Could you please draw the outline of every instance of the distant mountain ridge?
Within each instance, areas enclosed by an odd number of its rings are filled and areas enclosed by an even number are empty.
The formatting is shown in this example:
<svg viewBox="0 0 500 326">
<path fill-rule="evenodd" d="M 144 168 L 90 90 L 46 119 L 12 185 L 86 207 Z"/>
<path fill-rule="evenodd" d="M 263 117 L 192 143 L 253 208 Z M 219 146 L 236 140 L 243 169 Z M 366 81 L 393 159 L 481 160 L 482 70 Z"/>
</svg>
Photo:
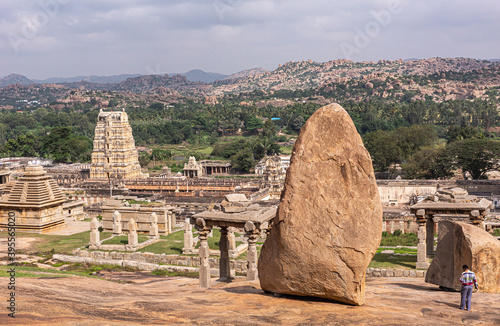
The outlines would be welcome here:
<svg viewBox="0 0 500 326">
<path fill-rule="evenodd" d="M 83 75 L 71 77 L 52 77 L 45 79 L 30 79 L 22 75 L 13 73 L 0 79 L 0 87 L 6 87 L 4 86 L 19 84 L 24 86 L 32 84 L 61 84 L 80 83 L 103 84 L 117 84 L 125 81 L 130 78 L 145 76 L 148 75 L 136 74 L 125 74 L 105 76 L 92 75 L 86 76 Z M 184 73 L 169 73 L 166 75 L 171 76 L 180 75 L 186 77 L 186 81 L 197 82 L 212 83 L 212 82 L 225 79 L 234 75 L 228 75 L 204 71 L 199 69 L 194 69 Z M 235 75 L 243 73 L 238 71 Z M 157 74 L 157 76 L 162 76 L 161 74 Z"/>
<path fill-rule="evenodd" d="M 19 84 L 23 86 L 28 86 L 26 85 L 34 84 L 35 82 L 22 75 L 21 75 L 13 73 L 0 79 L 0 87 L 5 87 L 11 85 Z"/>
<path fill-rule="evenodd" d="M 119 74 L 121 75 L 101 76 L 94 75 L 86 76 L 64 77 L 53 77 L 41 80 L 37 79 L 32 79 L 32 81 L 41 84 L 67 83 L 85 81 L 89 82 L 102 84 L 111 83 L 118 83 L 125 80 L 129 78 L 140 76 L 140 74 Z"/>
</svg>

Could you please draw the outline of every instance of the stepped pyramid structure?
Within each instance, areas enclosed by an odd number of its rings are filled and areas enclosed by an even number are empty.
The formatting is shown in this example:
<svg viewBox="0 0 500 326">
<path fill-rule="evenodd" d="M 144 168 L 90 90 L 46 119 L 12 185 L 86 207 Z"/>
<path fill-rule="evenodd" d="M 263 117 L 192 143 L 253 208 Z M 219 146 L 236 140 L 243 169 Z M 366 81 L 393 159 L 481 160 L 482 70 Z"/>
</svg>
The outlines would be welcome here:
<svg viewBox="0 0 500 326">
<path fill-rule="evenodd" d="M 6 228 L 12 225 L 14 219 L 9 219 L 9 213 L 15 213 L 15 226 L 17 231 L 28 232 L 41 233 L 54 227 L 60 226 L 65 224 L 63 212 L 63 204 L 65 200 L 61 191 L 55 180 L 48 176 L 41 166 L 35 165 L 30 165 L 26 167 L 24 175 L 16 180 L 11 181 L 4 189 L 4 193 L 0 200 L 0 228 Z"/>
<path fill-rule="evenodd" d="M 93 146 L 92 161 L 90 171 L 90 179 L 134 179 L 144 177 L 138 160 L 138 156 L 131 128 L 128 121 L 128 115 L 123 111 L 102 112 L 99 113 L 95 133 Z"/>
</svg>

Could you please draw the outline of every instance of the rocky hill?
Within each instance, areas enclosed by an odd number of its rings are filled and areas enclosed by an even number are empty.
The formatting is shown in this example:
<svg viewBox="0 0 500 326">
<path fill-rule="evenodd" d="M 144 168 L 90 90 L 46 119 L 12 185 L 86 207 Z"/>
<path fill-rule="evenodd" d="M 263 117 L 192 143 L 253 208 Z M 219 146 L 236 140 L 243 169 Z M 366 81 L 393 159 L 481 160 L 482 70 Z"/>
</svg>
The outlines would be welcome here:
<svg viewBox="0 0 500 326">
<path fill-rule="evenodd" d="M 0 80 L 0 86 L 17 80 L 17 84 L 0 88 L 0 106 L 9 109 L 43 105 L 53 102 L 62 102 L 66 105 L 91 102 L 104 107 L 112 98 L 119 99 L 120 105 L 138 105 L 142 99 L 148 103 L 153 99 L 166 104 L 178 102 L 184 97 L 206 102 L 207 97 L 212 100 L 208 103 L 218 103 L 217 98 L 225 96 L 240 96 L 247 105 L 270 106 L 285 106 L 300 100 L 325 104 L 333 101 L 413 101 L 418 100 L 439 102 L 457 99 L 483 99 L 493 96 L 498 98 L 500 94 L 500 63 L 489 61 L 464 58 L 432 58 L 417 60 L 381 60 L 377 62 L 355 62 L 343 59 L 320 63 L 312 61 L 287 62 L 271 72 L 261 68 L 250 69 L 211 83 L 189 81 L 186 76 L 176 75 L 153 75 L 130 77 L 117 83 L 100 83 L 83 80 L 78 82 L 39 85 L 21 75 L 10 75 Z M 81 93 L 83 99 L 70 98 L 70 91 Z M 117 93 L 97 99 L 95 94 L 105 95 L 104 91 Z"/>
<path fill-rule="evenodd" d="M 306 61 L 292 61 L 284 64 L 272 71 L 236 80 L 234 82 L 216 86 L 212 90 L 212 95 L 221 95 L 225 93 L 244 92 L 255 90 L 275 91 L 280 90 L 300 90 L 313 88 L 332 83 L 344 83 L 351 79 L 360 79 L 366 76 L 376 74 L 383 74 L 392 76 L 396 78 L 405 76 L 434 74 L 442 72 L 464 72 L 493 67 L 496 63 L 465 58 L 446 59 L 440 58 L 430 58 L 432 59 L 414 60 L 405 62 L 401 59 L 395 61 L 381 60 L 376 63 L 372 62 L 355 62 L 343 59 L 335 60 L 323 63 L 318 63 L 310 60 Z"/>
<path fill-rule="evenodd" d="M 35 83 L 35 82 L 22 75 L 16 74 L 11 74 L 9 75 L 4 77 L 0 79 L 0 88 L 5 87 L 10 85 L 14 85 L 18 84 L 24 86 L 29 85 Z"/>
</svg>

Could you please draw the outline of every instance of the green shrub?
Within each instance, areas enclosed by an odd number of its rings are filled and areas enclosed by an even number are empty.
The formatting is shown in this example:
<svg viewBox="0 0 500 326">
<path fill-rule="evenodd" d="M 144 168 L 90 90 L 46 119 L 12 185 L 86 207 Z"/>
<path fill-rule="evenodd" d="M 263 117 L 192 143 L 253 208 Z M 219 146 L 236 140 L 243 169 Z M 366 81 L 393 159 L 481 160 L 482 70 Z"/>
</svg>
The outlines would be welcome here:
<svg viewBox="0 0 500 326">
<path fill-rule="evenodd" d="M 401 236 L 403 234 L 401 230 L 400 229 L 396 229 L 393 233 L 394 236 Z"/>
</svg>

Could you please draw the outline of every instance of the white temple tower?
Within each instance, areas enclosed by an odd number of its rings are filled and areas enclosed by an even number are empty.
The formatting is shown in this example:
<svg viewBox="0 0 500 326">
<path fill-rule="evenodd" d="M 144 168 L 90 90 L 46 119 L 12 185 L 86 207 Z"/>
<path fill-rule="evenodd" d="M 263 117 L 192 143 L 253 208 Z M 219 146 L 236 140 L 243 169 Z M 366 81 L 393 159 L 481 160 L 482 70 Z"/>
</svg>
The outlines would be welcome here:
<svg viewBox="0 0 500 326">
<path fill-rule="evenodd" d="M 94 137 L 92 159 L 90 170 L 90 179 L 134 179 L 144 177 L 138 160 L 138 156 L 131 128 L 128 121 L 128 116 L 125 111 L 115 111 L 105 112 L 101 111 L 99 114 Z"/>
</svg>

